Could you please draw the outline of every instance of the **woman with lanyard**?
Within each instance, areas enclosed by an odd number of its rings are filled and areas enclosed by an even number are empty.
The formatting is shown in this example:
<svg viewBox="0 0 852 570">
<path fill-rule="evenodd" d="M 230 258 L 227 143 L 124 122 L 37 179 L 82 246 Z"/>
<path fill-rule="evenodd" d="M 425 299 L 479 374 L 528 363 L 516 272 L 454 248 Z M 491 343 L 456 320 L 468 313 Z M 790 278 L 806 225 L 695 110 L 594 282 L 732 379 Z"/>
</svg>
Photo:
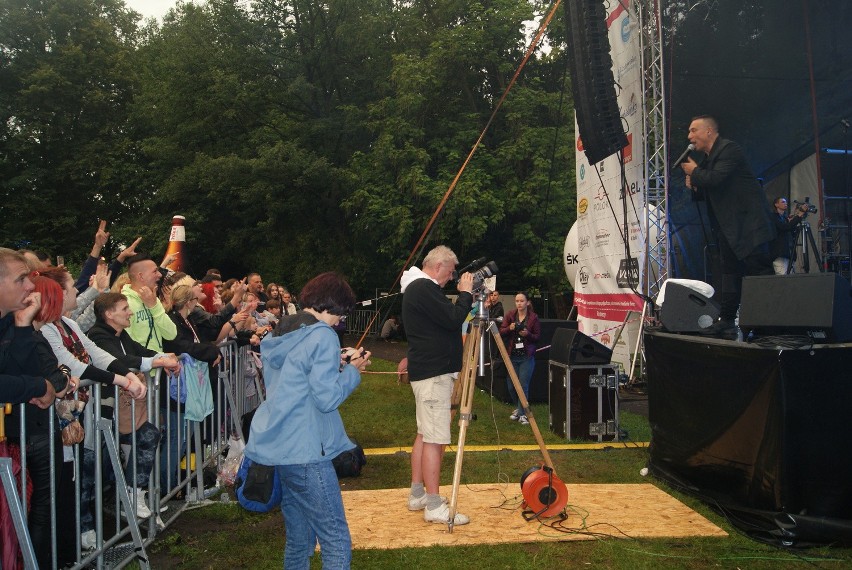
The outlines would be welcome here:
<svg viewBox="0 0 852 570">
<path fill-rule="evenodd" d="M 536 347 L 540 334 L 540 325 L 538 317 L 534 311 L 528 297 L 525 292 L 519 292 L 515 297 L 515 308 L 506 314 L 500 326 L 500 333 L 503 338 L 516 373 L 523 389 L 525 398 L 529 401 L 529 387 L 535 365 L 535 357 Z M 530 424 L 526 415 L 520 406 L 519 399 L 511 379 L 507 377 L 507 382 L 511 399 L 515 405 L 515 409 L 510 416 L 510 420 L 519 422 L 524 425 Z"/>
</svg>

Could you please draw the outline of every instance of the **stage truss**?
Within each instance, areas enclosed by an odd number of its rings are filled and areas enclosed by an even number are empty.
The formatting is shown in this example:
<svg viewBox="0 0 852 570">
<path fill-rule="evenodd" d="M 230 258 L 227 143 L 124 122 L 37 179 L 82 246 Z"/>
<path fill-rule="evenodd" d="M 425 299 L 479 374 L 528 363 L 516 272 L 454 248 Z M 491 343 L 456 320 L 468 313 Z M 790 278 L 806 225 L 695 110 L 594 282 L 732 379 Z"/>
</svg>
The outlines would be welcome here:
<svg viewBox="0 0 852 570">
<path fill-rule="evenodd" d="M 639 21 L 644 112 L 643 117 L 644 164 L 646 217 L 644 224 L 646 240 L 646 253 L 642 287 L 644 293 L 654 299 L 668 276 L 670 253 L 667 220 L 667 202 L 668 172 L 663 54 L 663 39 L 660 0 L 631 0 Z"/>
</svg>

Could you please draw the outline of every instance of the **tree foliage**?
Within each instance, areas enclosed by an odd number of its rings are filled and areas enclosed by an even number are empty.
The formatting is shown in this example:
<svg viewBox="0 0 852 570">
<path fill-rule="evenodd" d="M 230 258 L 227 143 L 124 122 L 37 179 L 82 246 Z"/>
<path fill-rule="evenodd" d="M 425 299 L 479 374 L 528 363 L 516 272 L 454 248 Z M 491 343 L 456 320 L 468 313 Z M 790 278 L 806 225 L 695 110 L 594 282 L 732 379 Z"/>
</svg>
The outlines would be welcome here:
<svg viewBox="0 0 852 570">
<path fill-rule="evenodd" d="M 4 123 L 0 135 L 0 187 L 3 193 L 3 244 L 31 243 L 55 253 L 85 252 L 98 216 L 114 221 L 113 236 L 118 244 L 143 235 L 143 245 L 158 256 L 164 249 L 172 214 L 186 215 L 190 267 L 196 274 L 213 265 L 234 276 L 252 270 L 296 288 L 319 271 L 338 269 L 364 292 L 390 285 L 459 170 L 522 59 L 528 39 L 525 26 L 544 6 L 528 0 L 410 0 L 254 1 L 210 0 L 205 4 L 178 4 L 160 24 L 142 24 L 119 0 L 62 0 L 46 10 L 38 0 L 0 0 L 0 93 Z M 574 214 L 572 105 L 565 95 L 565 59 L 557 47 L 534 56 L 506 100 L 434 226 L 427 247 L 446 242 L 463 260 L 486 255 L 501 265 L 501 288 L 550 287 L 562 281 L 561 248 Z"/>
</svg>

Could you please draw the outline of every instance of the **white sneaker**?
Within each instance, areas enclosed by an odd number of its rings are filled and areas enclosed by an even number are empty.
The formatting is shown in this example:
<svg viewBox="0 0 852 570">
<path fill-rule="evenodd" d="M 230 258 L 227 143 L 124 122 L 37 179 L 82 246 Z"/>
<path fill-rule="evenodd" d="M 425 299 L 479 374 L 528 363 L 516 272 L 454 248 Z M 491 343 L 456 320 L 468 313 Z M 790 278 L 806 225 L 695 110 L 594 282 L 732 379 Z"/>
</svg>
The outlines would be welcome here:
<svg viewBox="0 0 852 570">
<path fill-rule="evenodd" d="M 425 492 L 422 496 L 416 499 L 413 495 L 409 495 L 408 502 L 408 509 L 411 511 L 416 511 L 424 509 L 426 505 L 427 494 Z"/>
<path fill-rule="evenodd" d="M 136 517 L 144 519 L 149 518 L 152 514 L 146 503 L 146 494 L 144 489 L 132 487 L 128 487 L 128 492 L 130 496 L 131 503 L 133 503 L 135 496 L 136 504 Z"/>
<path fill-rule="evenodd" d="M 520 424 L 525 425 L 529 425 L 529 421 L 526 415 L 521 415 L 518 420 Z"/>
<path fill-rule="evenodd" d="M 155 521 L 155 522 L 157 529 L 161 531 L 165 529 L 165 524 L 161 517 L 157 514 Z"/>
<path fill-rule="evenodd" d="M 517 410 L 516 410 L 512 412 L 512 413 L 509 417 L 510 420 L 512 421 L 516 421 L 518 420 L 520 416 L 520 412 Z"/>
<path fill-rule="evenodd" d="M 97 539 L 95 530 L 89 530 L 81 533 L 81 548 L 83 551 L 92 550 L 96 548 Z"/>
<path fill-rule="evenodd" d="M 424 521 L 429 522 L 448 524 L 449 518 L 449 505 L 447 502 L 443 502 L 440 506 L 434 509 L 425 508 L 424 513 Z M 465 515 L 460 513 L 456 513 L 454 519 L 454 525 L 464 525 L 469 523 L 470 519 Z"/>
</svg>

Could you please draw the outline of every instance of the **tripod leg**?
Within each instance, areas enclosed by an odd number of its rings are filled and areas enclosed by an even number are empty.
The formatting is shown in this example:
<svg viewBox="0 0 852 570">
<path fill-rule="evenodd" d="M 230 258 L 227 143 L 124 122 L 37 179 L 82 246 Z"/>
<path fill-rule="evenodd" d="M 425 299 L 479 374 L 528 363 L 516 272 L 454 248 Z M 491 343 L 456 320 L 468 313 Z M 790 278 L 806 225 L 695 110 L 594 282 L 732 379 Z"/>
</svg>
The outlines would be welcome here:
<svg viewBox="0 0 852 570">
<path fill-rule="evenodd" d="M 453 402 L 459 393 L 459 433 L 451 496 L 449 505 L 448 530 L 452 533 L 456 513 L 466 434 L 472 415 L 472 406 L 475 389 L 475 382 L 480 343 L 482 336 L 482 324 L 475 320 L 465 341 L 462 367 L 454 389 Z"/>
<path fill-rule="evenodd" d="M 819 249 L 817 247 L 812 233 L 809 226 L 805 227 L 806 234 L 814 255 L 816 259 L 819 272 L 824 272 L 825 270 Z"/>
</svg>

